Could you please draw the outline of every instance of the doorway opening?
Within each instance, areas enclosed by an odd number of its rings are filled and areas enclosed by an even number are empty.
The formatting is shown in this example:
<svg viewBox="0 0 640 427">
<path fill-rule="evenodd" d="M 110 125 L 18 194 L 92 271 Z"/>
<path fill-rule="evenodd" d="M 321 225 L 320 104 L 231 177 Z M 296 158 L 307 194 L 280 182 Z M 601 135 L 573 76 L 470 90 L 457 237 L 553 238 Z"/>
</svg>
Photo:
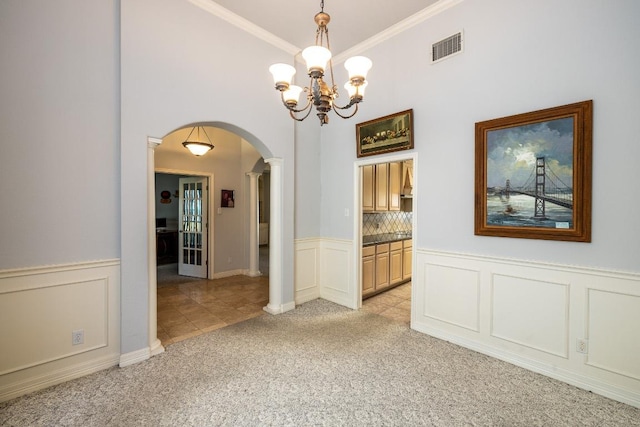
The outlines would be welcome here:
<svg viewBox="0 0 640 427">
<path fill-rule="evenodd" d="M 258 178 L 258 212 L 259 260 L 259 270 L 262 276 L 269 276 L 269 246 L 270 202 L 270 183 L 271 179 L 270 174 L 270 170 L 267 165 Z"/>
<path fill-rule="evenodd" d="M 158 265 L 154 275 L 158 284 L 154 291 L 155 302 L 149 302 L 158 308 L 153 319 L 156 326 L 149 334 L 156 337 L 165 345 L 265 313 L 266 308 L 272 309 L 272 301 L 280 302 L 270 294 L 269 256 L 282 256 L 277 250 L 269 255 L 269 232 L 264 233 L 267 243 L 260 259 L 267 267 L 262 274 L 258 269 L 258 176 L 274 162 L 278 180 L 281 174 L 281 159 L 265 160 L 249 142 L 232 132 L 212 127 L 209 134 L 213 136 L 220 155 L 198 158 L 186 151 L 180 142 L 183 138 L 179 133 L 189 128 L 178 129 L 164 138 L 161 146 L 154 150 L 154 170 L 178 178 L 178 191 L 167 190 L 180 199 L 177 222 L 174 215 L 167 226 L 178 224 L 178 265 L 188 267 L 174 276 L 180 281 L 175 285 L 164 286 L 160 271 L 163 265 Z M 262 182 L 267 188 L 260 193 L 263 204 L 262 218 L 281 218 L 281 206 L 270 206 L 271 181 L 267 179 Z M 234 195 L 234 203 L 225 203 L 225 193 Z M 249 171 L 239 169 L 244 165 L 257 164 Z M 277 314 L 282 305 L 277 305 L 270 313 Z M 159 194 L 166 191 L 156 185 L 155 193 Z M 199 273 L 191 270 L 201 267 L 206 268 Z M 201 171 L 215 171 L 216 181 L 211 173 Z M 175 166 L 189 169 L 176 171 Z M 276 221 L 276 231 L 281 225 Z"/>
<path fill-rule="evenodd" d="M 211 179 L 207 176 L 173 172 L 155 172 L 156 250 L 157 282 L 158 287 L 187 283 L 197 278 L 204 279 L 209 278 L 208 265 L 212 239 L 209 232 L 211 222 L 209 212 L 209 183 Z"/>
<path fill-rule="evenodd" d="M 415 164 L 415 154 L 410 156 L 404 155 L 389 156 L 375 161 L 362 161 L 359 165 L 359 191 L 360 195 L 358 232 L 359 266 L 359 305 L 363 310 L 375 313 L 405 324 L 410 327 L 411 321 L 413 262 L 413 239 L 416 224 L 415 205 L 416 193 L 414 184 Z"/>
</svg>

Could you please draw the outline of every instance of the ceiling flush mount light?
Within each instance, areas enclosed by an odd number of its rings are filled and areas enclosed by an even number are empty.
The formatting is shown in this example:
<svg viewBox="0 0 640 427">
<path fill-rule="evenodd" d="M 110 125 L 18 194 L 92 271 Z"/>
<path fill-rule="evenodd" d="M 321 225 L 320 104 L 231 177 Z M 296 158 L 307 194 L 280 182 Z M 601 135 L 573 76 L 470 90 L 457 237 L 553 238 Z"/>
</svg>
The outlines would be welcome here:
<svg viewBox="0 0 640 427">
<path fill-rule="evenodd" d="M 214 147 L 204 128 L 205 127 L 198 126 L 193 128 L 186 139 L 182 144 L 186 148 L 193 154 L 197 156 L 201 156 L 205 154 L 209 151 L 214 148 Z M 205 142 L 201 140 L 200 133 L 201 128 L 206 137 L 209 142 Z M 197 135 L 192 141 L 190 139 L 193 133 L 197 128 Z"/>
<path fill-rule="evenodd" d="M 358 104 L 364 99 L 364 92 L 367 85 L 366 75 L 372 65 L 371 59 L 361 56 L 350 57 L 344 64 L 349 74 L 349 80 L 345 86 L 349 95 L 349 102 L 343 107 L 337 105 L 335 101 L 338 96 L 338 89 L 334 81 L 328 30 L 327 26 L 330 20 L 330 16 L 324 12 L 324 0 L 320 2 L 321 11 L 315 15 L 314 20 L 317 26 L 315 45 L 302 50 L 302 56 L 306 63 L 310 82 L 309 87 L 302 88 L 291 83 L 296 70 L 293 66 L 281 63 L 272 65 L 269 69 L 273 76 L 276 90 L 280 91 L 283 104 L 289 111 L 292 118 L 298 121 L 303 121 L 310 113 L 314 105 L 321 125 L 328 123 L 327 113 L 333 109 L 338 116 L 346 119 L 355 115 L 358 110 Z M 297 108 L 300 95 L 303 91 L 307 94 L 307 105 L 302 109 Z M 323 78 L 327 70 L 327 64 L 331 82 L 331 87 L 326 83 Z M 338 110 L 349 110 L 352 106 L 354 111 L 341 114 Z M 295 113 L 303 113 L 303 117 L 297 117 Z"/>
</svg>

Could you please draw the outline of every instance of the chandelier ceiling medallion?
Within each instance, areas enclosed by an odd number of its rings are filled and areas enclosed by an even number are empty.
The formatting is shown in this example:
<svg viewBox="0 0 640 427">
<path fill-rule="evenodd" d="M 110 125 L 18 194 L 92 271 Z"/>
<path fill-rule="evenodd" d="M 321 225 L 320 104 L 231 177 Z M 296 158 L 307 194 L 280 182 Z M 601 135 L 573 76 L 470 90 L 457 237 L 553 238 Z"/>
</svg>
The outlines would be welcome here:
<svg viewBox="0 0 640 427">
<path fill-rule="evenodd" d="M 345 67 L 349 74 L 349 80 L 344 86 L 349 95 L 349 102 L 344 106 L 339 106 L 334 102 L 339 95 L 334 80 L 328 30 L 327 26 L 330 20 L 330 16 L 324 12 L 324 0 L 320 4 L 321 11 L 316 14 L 314 18 L 317 26 L 315 45 L 305 48 L 302 52 L 302 56 L 305 61 L 310 79 L 309 87 L 302 88 L 291 83 L 296 70 L 292 65 L 280 63 L 272 65 L 269 69 L 273 76 L 276 90 L 280 91 L 283 104 L 289 111 L 291 116 L 294 120 L 301 121 L 308 117 L 312 109 L 311 105 L 315 106 L 321 125 L 329 123 L 327 113 L 332 109 L 340 117 L 346 119 L 355 115 L 358 110 L 358 104 L 363 100 L 365 89 L 367 85 L 366 75 L 372 65 L 371 59 L 361 56 L 351 57 L 345 61 Z M 307 105 L 303 108 L 297 109 L 298 100 L 303 90 L 307 95 Z M 330 87 L 323 78 L 327 70 L 327 64 L 330 77 Z M 349 111 L 343 115 L 338 110 L 348 110 L 354 106 L 353 112 Z M 298 113 L 303 113 L 302 117 L 295 116 Z"/>
<path fill-rule="evenodd" d="M 211 141 L 203 126 L 197 126 L 193 127 L 186 139 L 182 144 L 187 149 L 193 154 L 197 156 L 201 156 L 205 154 L 209 151 L 215 147 L 211 142 Z M 208 141 L 208 142 L 203 141 L 200 135 L 200 128 L 202 130 Z M 192 141 L 190 139 L 193 133 L 197 128 L 197 133 L 196 137 Z"/>
</svg>

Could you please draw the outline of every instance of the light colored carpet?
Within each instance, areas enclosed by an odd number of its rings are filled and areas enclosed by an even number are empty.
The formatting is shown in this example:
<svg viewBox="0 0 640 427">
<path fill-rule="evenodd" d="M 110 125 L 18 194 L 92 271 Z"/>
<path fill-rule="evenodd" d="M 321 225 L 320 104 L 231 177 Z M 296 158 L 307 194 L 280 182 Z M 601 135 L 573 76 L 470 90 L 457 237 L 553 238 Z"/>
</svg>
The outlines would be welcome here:
<svg viewBox="0 0 640 427">
<path fill-rule="evenodd" d="M 0 404 L 0 425 L 13 426 L 373 426 L 640 426 L 640 410 L 411 330 L 377 315 L 347 309 L 322 300 L 315 300 L 279 316 L 262 316 L 169 346 L 166 352 L 145 362 L 124 368 L 114 368 Z"/>
</svg>

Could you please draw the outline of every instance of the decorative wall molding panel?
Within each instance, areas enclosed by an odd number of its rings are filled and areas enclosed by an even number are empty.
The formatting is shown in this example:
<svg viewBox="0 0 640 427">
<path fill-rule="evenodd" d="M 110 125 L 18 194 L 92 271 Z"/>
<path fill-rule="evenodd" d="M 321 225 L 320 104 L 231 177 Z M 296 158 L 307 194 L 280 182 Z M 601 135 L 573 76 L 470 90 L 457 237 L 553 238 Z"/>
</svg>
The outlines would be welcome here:
<svg viewBox="0 0 640 427">
<path fill-rule="evenodd" d="M 0 353 L 0 401 L 11 399 L 20 395 L 88 374 L 118 364 L 120 352 L 120 264 L 118 260 L 101 261 L 0 271 L 0 314 L 11 321 L 0 322 L 0 340 L 4 349 L 11 349 Z"/>
<path fill-rule="evenodd" d="M 320 248 L 320 294 L 321 298 L 325 299 L 350 308 L 358 308 L 353 306 L 353 295 L 357 291 L 354 286 L 353 262 L 353 242 L 349 240 L 323 239 Z"/>
<path fill-rule="evenodd" d="M 587 293 L 588 312 L 587 317 L 587 331 L 588 353 L 586 359 L 587 365 L 602 369 L 640 381 L 640 336 L 637 332 L 631 335 L 624 333 L 610 333 L 619 328 L 619 325 L 636 325 L 640 325 L 640 295 L 627 293 L 588 288 Z"/>
<path fill-rule="evenodd" d="M 542 281 L 532 280 L 522 277 L 493 274 L 491 281 L 491 332 L 492 336 L 555 355 L 568 358 L 569 312 L 569 285 Z"/>
<path fill-rule="evenodd" d="M 425 264 L 425 277 L 429 277 L 430 285 L 424 288 L 421 299 L 424 308 L 423 315 L 430 318 L 475 331 L 479 331 L 480 280 L 478 271 L 470 270 L 465 268 L 453 267 L 443 265 Z"/>
<path fill-rule="evenodd" d="M 320 293 L 318 275 L 318 264 L 320 249 L 320 243 L 318 239 L 304 239 L 295 242 L 295 247 L 294 296 L 296 304 L 302 304 L 320 297 Z"/>
<path fill-rule="evenodd" d="M 301 239 L 295 241 L 295 300 L 297 305 L 318 298 L 322 298 L 350 308 L 354 308 L 354 294 L 357 290 L 354 285 L 353 258 L 353 242 L 349 240 L 327 239 Z"/>
<path fill-rule="evenodd" d="M 640 275 L 636 274 L 526 261 L 422 250 L 417 249 L 412 307 L 412 328 L 419 331 L 454 343 L 640 408 L 640 333 L 637 326 L 640 322 Z"/>
<path fill-rule="evenodd" d="M 12 350 L 0 352 L 0 376 L 49 362 L 106 347 L 108 343 L 108 277 L 96 278 L 98 279 L 58 284 L 45 284 L 22 291 L 14 292 L 5 292 L 0 289 L 0 312 L 12 322 L 0 322 L 0 340 L 4 348 Z M 82 335 L 81 344 L 72 345 L 72 331 Z"/>
</svg>

